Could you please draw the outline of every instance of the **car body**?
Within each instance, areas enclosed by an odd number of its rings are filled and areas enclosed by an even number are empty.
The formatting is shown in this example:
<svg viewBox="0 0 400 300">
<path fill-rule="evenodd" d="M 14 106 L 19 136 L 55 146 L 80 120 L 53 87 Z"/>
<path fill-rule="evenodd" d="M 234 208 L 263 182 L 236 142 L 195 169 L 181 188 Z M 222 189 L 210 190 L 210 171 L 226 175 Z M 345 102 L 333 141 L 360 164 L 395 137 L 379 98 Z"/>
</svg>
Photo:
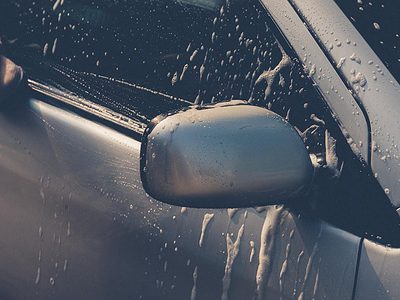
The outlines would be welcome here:
<svg viewBox="0 0 400 300">
<path fill-rule="evenodd" d="M 326 102 L 335 125 L 338 151 L 346 154 L 343 176 L 349 183 L 336 189 L 345 191 L 336 195 L 332 189 L 317 191 L 315 198 L 325 207 L 314 210 L 302 205 L 273 205 L 262 207 L 218 209 L 171 206 L 151 198 L 143 189 L 140 176 L 140 139 L 150 119 L 160 113 L 188 106 L 196 101 L 188 101 L 179 93 L 173 96 L 141 85 L 88 72 L 77 73 L 61 64 L 53 64 L 51 73 L 64 75 L 63 80 L 46 81 L 60 75 L 49 75 L 40 69 L 44 63 L 28 67 L 29 85 L 32 91 L 25 103 L 14 109 L 4 109 L 0 116 L 0 188 L 1 221 L 0 298 L 5 299 L 323 299 L 398 299 L 398 249 L 384 245 L 396 241 L 400 186 L 397 142 L 400 138 L 397 116 L 400 108 L 396 103 L 399 93 L 397 81 L 335 3 L 327 0 L 311 0 L 291 1 L 264 0 L 259 3 L 271 20 L 269 25 L 276 34 L 278 43 L 293 60 L 297 57 L 319 93 Z M 148 107 L 138 105 L 137 111 L 123 111 L 90 99 L 93 94 L 111 92 L 114 87 L 117 98 L 133 91 L 135 99 L 148 99 L 152 104 Z M 230 4 L 204 0 L 200 6 L 215 10 L 221 17 Z M 336 175 L 340 177 L 340 166 L 328 156 L 326 148 L 323 166 L 332 161 L 333 180 L 322 184 L 335 186 Z M 96 91 L 86 97 L 70 92 L 67 86 L 73 80 L 78 88 Z M 366 74 L 367 85 L 351 79 L 357 73 Z M 323 193 L 333 193 L 333 202 L 323 201 Z M 379 80 L 374 81 L 371 69 L 379 67 Z M 56 0 L 51 10 L 62 9 L 62 1 Z M 339 68 L 335 65 L 344 56 L 348 61 Z M 356 228 L 353 223 L 365 225 L 371 222 L 370 228 Z M 352 191 L 348 191 L 357 179 L 362 183 Z M 177 1 L 181 5 L 188 5 L 197 1 Z M 25 59 L 17 56 L 16 61 L 24 66 Z M 92 6 L 82 1 L 90 15 Z M 367 196 L 371 204 L 361 202 Z M 380 243 L 380 229 L 384 240 Z M 354 203 L 345 203 L 354 198 Z"/>
</svg>

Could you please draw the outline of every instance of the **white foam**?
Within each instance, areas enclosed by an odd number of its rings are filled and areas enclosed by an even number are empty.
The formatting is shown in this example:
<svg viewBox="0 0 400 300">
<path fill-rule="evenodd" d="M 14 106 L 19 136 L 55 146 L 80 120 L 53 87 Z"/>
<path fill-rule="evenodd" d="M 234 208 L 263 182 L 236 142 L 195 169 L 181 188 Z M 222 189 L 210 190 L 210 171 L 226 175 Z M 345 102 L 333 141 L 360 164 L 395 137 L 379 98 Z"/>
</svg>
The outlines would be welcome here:
<svg viewBox="0 0 400 300">
<path fill-rule="evenodd" d="M 221 300 L 228 300 L 228 292 L 230 287 L 231 279 L 231 275 L 233 264 L 239 252 L 241 240 L 244 232 L 244 225 L 243 223 L 238 232 L 237 238 L 235 242 L 233 242 L 230 235 L 228 234 L 226 235 L 227 251 L 227 257 L 224 276 L 222 280 L 222 293 Z"/>
<path fill-rule="evenodd" d="M 204 216 L 202 224 L 201 233 L 199 241 L 199 246 L 202 247 L 204 241 L 205 233 L 207 229 L 208 225 L 213 218 L 214 218 L 214 214 L 206 213 Z"/>
<path fill-rule="evenodd" d="M 269 208 L 266 215 L 264 223 L 262 228 L 260 240 L 259 261 L 256 276 L 256 291 L 257 299 L 260 300 L 264 298 L 264 290 L 267 286 L 270 273 L 271 273 L 275 242 L 276 230 L 280 222 L 283 206 L 278 208 L 274 209 Z"/>
</svg>

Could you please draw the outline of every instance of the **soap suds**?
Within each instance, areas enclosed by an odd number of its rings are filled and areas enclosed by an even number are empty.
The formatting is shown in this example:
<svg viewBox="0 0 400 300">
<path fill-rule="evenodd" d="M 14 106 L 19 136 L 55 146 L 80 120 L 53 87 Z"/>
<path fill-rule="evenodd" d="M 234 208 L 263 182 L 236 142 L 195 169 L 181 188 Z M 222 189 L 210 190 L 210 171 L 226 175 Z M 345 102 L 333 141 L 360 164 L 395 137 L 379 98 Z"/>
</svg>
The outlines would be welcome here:
<svg viewBox="0 0 400 300">
<path fill-rule="evenodd" d="M 252 263 L 254 255 L 255 255 L 255 245 L 254 241 L 250 241 L 250 246 L 251 250 L 250 255 L 249 262 Z"/>
<path fill-rule="evenodd" d="M 367 80 L 365 76 L 360 72 L 359 72 L 355 74 L 352 74 L 351 78 L 351 82 L 354 84 L 358 84 L 362 87 L 363 87 L 367 84 Z"/>
<path fill-rule="evenodd" d="M 201 233 L 199 241 L 199 246 L 202 247 L 204 241 L 205 233 L 207 229 L 208 225 L 213 218 L 214 216 L 214 214 L 206 213 L 204 216 L 202 224 Z"/>
<path fill-rule="evenodd" d="M 337 64 L 337 68 L 341 68 L 345 62 L 346 58 L 347 57 L 343 57 L 341 58 L 340 58 L 339 62 Z"/>
<path fill-rule="evenodd" d="M 339 178 L 342 172 L 344 163 L 342 163 L 339 167 L 339 162 L 338 157 L 336 151 L 336 140 L 332 137 L 331 136 L 327 130 L 325 132 L 325 154 L 326 166 L 330 171 L 333 179 L 334 178 Z"/>
<path fill-rule="evenodd" d="M 239 252 L 241 240 L 244 232 L 244 223 L 240 228 L 238 232 L 237 238 L 235 242 L 233 242 L 230 235 L 226 233 L 227 253 L 227 257 L 224 276 L 222 280 L 222 293 L 221 300 L 228 300 L 228 292 L 230 287 L 231 279 L 231 275 L 233 264 Z"/>
<path fill-rule="evenodd" d="M 303 282 L 302 289 L 299 295 L 298 300 L 303 300 L 304 298 L 304 292 L 306 287 L 309 280 L 310 275 L 312 268 L 313 262 L 317 253 L 319 240 L 322 232 L 322 228 L 321 228 L 318 236 L 316 241 L 314 245 L 310 256 L 309 257 L 306 267 L 304 278 Z"/>
<path fill-rule="evenodd" d="M 268 209 L 263 226 L 260 239 L 259 262 L 256 275 L 256 295 L 258 300 L 264 299 L 264 290 L 268 283 L 269 276 L 271 272 L 274 252 L 274 248 L 276 232 L 281 216 L 283 210 L 283 206 L 278 208 L 272 208 Z"/>
<path fill-rule="evenodd" d="M 276 79 L 278 75 L 280 75 L 281 71 L 286 68 L 290 66 L 292 62 L 291 61 L 290 57 L 288 56 L 280 45 L 278 45 L 281 51 L 282 55 L 281 61 L 278 64 L 274 69 L 265 71 L 259 76 L 255 83 L 256 84 L 257 84 L 263 81 L 266 81 L 267 85 L 265 92 L 265 99 L 267 99 L 270 95 L 272 91 L 272 86 Z"/>
<path fill-rule="evenodd" d="M 294 299 L 297 293 L 298 284 L 299 282 L 299 278 L 300 264 L 301 260 L 304 255 L 304 251 L 301 251 L 298 256 L 297 258 L 296 269 L 296 274 L 294 287 L 292 297 Z"/>
<path fill-rule="evenodd" d="M 197 288 L 197 284 L 198 270 L 197 265 L 195 268 L 192 277 L 193 275 L 193 286 L 191 292 L 191 300 L 195 300 L 196 298 Z"/>
<path fill-rule="evenodd" d="M 228 208 L 227 211 L 229 218 L 232 219 L 236 213 L 237 213 L 239 209 L 237 208 Z"/>
<path fill-rule="evenodd" d="M 284 281 L 287 270 L 288 265 L 288 261 L 290 253 L 291 246 L 291 242 L 294 235 L 294 231 L 293 229 L 290 233 L 289 239 L 288 243 L 286 247 L 285 258 L 284 262 L 282 264 L 279 277 L 279 282 L 281 299 L 283 299 L 284 287 Z"/>
<path fill-rule="evenodd" d="M 351 53 L 353 54 L 349 57 L 350 59 L 351 60 L 359 64 L 361 64 L 361 60 L 355 53 Z"/>
</svg>

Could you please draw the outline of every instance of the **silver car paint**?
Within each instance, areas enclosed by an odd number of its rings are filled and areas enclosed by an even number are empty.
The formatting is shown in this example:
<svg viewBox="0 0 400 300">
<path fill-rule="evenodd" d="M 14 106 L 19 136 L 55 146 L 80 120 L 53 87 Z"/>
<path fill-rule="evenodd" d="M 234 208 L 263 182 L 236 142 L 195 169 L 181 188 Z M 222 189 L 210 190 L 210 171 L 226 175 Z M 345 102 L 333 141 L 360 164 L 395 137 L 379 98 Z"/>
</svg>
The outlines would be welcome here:
<svg viewBox="0 0 400 300">
<path fill-rule="evenodd" d="M 369 139 L 368 124 L 362 113 L 361 108 L 350 93 L 332 65 L 316 41 L 294 9 L 290 4 L 288 0 L 261 0 L 261 1 L 291 46 L 297 54 L 299 58 L 303 60 L 303 65 L 308 69 L 308 73 L 313 79 L 324 98 L 332 111 L 334 117 L 337 121 L 352 147 L 354 152 L 367 162 L 368 160 L 368 149 Z"/>
<path fill-rule="evenodd" d="M 308 191 L 312 181 L 314 169 L 303 141 L 296 130 L 282 117 L 264 108 L 253 106 L 244 101 L 231 101 L 218 104 L 199 107 L 192 107 L 170 116 L 156 117 L 146 130 L 142 150 L 142 181 L 147 192 L 155 199 L 178 206 L 224 208 L 257 206 L 272 204 L 282 204 Z"/>
<path fill-rule="evenodd" d="M 356 286 L 355 299 L 365 300 L 372 299 L 376 300 L 381 299 L 399 299 L 400 297 L 399 281 L 400 255 L 400 249 L 396 249 L 383 246 L 367 240 L 364 240 L 361 253 L 357 284 Z"/>
<path fill-rule="evenodd" d="M 139 142 L 104 126 L 82 118 L 74 114 L 36 100 L 30 100 L 28 104 L 15 111 L 1 112 L 0 117 L 0 225 L 0 247 L 2 255 L 0 261 L 0 295 L 2 299 L 215 299 L 227 297 L 231 299 L 251 299 L 256 294 L 258 298 L 278 299 L 302 298 L 351 299 L 360 239 L 320 221 L 306 216 L 298 216 L 279 207 L 269 207 L 265 209 L 244 209 L 240 211 L 187 209 L 162 204 L 146 196 L 141 186 L 139 175 Z"/>
</svg>

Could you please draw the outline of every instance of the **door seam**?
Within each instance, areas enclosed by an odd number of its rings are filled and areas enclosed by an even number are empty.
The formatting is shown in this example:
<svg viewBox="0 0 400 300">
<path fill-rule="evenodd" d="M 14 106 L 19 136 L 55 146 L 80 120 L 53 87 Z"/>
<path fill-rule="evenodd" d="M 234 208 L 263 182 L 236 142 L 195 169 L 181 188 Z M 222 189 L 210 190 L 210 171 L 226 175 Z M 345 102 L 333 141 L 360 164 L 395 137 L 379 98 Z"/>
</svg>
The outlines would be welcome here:
<svg viewBox="0 0 400 300">
<path fill-rule="evenodd" d="M 353 284 L 353 288 L 351 300 L 354 300 L 355 298 L 356 291 L 357 285 L 358 277 L 360 262 L 362 251 L 362 247 L 364 239 L 365 238 L 361 238 L 359 243 L 357 257 L 354 279 Z"/>
</svg>

